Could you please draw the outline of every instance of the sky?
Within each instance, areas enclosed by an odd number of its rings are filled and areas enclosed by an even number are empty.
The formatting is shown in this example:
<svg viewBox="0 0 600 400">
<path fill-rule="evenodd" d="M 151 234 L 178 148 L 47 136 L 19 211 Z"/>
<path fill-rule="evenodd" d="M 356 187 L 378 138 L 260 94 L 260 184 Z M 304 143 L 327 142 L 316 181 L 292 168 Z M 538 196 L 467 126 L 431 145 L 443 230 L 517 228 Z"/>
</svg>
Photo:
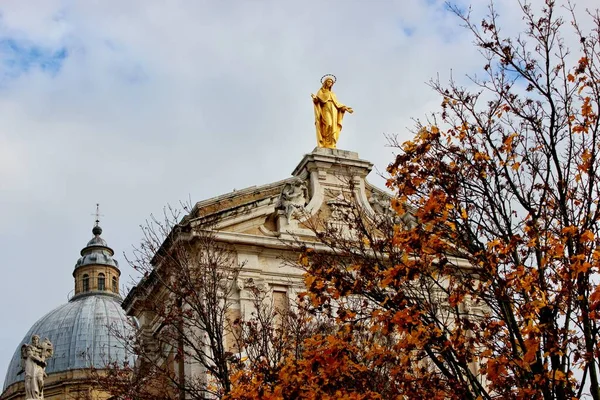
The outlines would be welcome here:
<svg viewBox="0 0 600 400">
<path fill-rule="evenodd" d="M 72 272 L 80 250 L 91 237 L 96 203 L 100 203 L 103 237 L 115 251 L 122 270 L 121 285 L 130 286 L 137 278 L 123 258 L 141 238 L 140 226 L 152 214 L 161 214 L 164 206 L 190 200 L 195 202 L 249 186 L 260 185 L 287 178 L 304 155 L 316 146 L 311 94 L 319 89 L 321 75 L 332 73 L 338 78 L 334 90 L 341 102 L 354 108 L 354 114 L 345 117 L 338 148 L 358 152 L 360 157 L 375 163 L 369 181 L 383 188 L 382 174 L 395 153 L 387 144 L 386 135 L 398 135 L 401 141 L 411 139 L 414 120 L 439 109 L 441 99 L 426 85 L 431 78 L 466 80 L 465 75 L 480 70 L 484 63 L 457 17 L 448 11 L 443 0 L 316 0 L 306 1 L 256 0 L 129 0 L 76 1 L 72 0 L 0 1 L 0 265 L 3 285 L 0 294 L 0 380 L 4 377 L 11 356 L 30 326 L 47 312 L 66 302 L 74 286 Z M 516 0 L 503 0 L 496 5 L 507 32 L 520 30 L 520 18 Z M 474 15 L 485 14 L 485 3 L 475 2 Z M 579 10 L 593 5 L 593 0 L 577 1 Z"/>
</svg>

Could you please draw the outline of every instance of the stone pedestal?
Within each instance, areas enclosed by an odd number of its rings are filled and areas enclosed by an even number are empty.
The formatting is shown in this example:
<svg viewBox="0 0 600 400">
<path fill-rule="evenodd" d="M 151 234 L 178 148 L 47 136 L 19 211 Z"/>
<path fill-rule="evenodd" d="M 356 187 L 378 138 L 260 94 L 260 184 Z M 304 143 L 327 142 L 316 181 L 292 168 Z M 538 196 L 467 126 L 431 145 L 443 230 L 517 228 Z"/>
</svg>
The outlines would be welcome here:
<svg viewBox="0 0 600 400">
<path fill-rule="evenodd" d="M 340 176 L 356 176 L 364 179 L 372 169 L 373 163 L 359 158 L 358 153 L 344 150 L 337 149 L 321 148 L 317 147 L 310 153 L 305 155 L 301 161 L 292 173 L 295 176 L 299 176 L 305 171 L 311 172 L 318 171 L 322 179 L 325 175 Z"/>
<path fill-rule="evenodd" d="M 311 153 L 305 155 L 291 175 L 305 180 L 309 191 L 309 199 L 302 215 L 298 218 L 293 218 L 289 221 L 285 216 L 278 215 L 277 228 L 280 233 L 301 234 L 313 234 L 309 230 L 298 227 L 304 221 L 320 212 L 325 213 L 328 219 L 336 217 L 336 212 L 343 203 L 351 200 L 356 201 L 358 205 L 365 208 L 368 212 L 372 212 L 365 190 L 365 179 L 373 167 L 373 163 L 359 158 L 358 153 L 344 150 L 323 148 L 316 147 Z"/>
</svg>

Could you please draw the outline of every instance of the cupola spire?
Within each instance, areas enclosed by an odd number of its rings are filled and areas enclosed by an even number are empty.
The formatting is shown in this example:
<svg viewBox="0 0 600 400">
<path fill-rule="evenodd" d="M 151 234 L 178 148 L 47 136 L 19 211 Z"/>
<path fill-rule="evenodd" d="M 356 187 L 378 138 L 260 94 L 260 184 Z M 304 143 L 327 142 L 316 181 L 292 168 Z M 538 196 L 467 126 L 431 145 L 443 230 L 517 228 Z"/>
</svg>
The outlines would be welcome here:
<svg viewBox="0 0 600 400">
<path fill-rule="evenodd" d="M 93 236 L 98 236 L 102 234 L 102 229 L 99 224 L 100 224 L 100 217 L 105 216 L 102 214 L 100 214 L 99 203 L 96 203 L 96 210 L 95 214 L 90 214 L 95 216 L 95 221 L 94 226 L 91 232 L 95 235 Z"/>
<path fill-rule="evenodd" d="M 71 300 L 72 301 L 84 296 L 91 295 L 112 295 L 120 298 L 119 291 L 119 280 L 120 272 L 117 260 L 113 258 L 114 252 L 108 245 L 101 235 L 103 231 L 100 225 L 100 215 L 99 202 L 96 205 L 96 212 L 92 214 L 95 218 L 95 220 L 92 232 L 94 236 L 80 252 L 81 256 L 76 263 L 73 273 L 75 280 L 75 293 Z"/>
</svg>

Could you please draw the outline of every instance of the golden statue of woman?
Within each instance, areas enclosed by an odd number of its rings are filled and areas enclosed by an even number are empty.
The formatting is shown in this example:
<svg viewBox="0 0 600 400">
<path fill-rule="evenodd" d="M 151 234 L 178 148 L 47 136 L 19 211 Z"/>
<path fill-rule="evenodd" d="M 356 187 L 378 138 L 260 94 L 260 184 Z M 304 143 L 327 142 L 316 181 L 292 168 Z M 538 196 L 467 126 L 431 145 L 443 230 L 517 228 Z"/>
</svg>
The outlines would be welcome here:
<svg viewBox="0 0 600 400">
<path fill-rule="evenodd" d="M 338 102 L 335 93 L 331 90 L 336 80 L 335 75 L 326 75 L 321 78 L 322 86 L 317 93 L 317 95 L 311 94 L 314 103 L 315 121 L 318 147 L 331 148 L 336 148 L 337 143 L 342 126 L 343 117 L 345 112 L 353 113 L 353 109 Z"/>
</svg>

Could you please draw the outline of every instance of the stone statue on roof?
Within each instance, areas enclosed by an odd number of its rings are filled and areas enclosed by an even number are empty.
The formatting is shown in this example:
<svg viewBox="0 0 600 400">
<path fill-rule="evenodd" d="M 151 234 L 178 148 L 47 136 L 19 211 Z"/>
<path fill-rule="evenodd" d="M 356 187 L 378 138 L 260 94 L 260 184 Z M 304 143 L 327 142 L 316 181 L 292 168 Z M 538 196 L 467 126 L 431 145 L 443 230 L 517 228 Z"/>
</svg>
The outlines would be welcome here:
<svg viewBox="0 0 600 400">
<path fill-rule="evenodd" d="M 46 377 L 45 368 L 47 364 L 46 360 L 53 356 L 53 345 L 46 337 L 42 343 L 38 335 L 33 335 L 30 344 L 23 344 L 21 348 L 21 366 L 25 373 L 25 400 L 34 400 L 43 399 L 44 379 Z"/>
<path fill-rule="evenodd" d="M 305 183 L 301 178 L 296 177 L 285 185 L 280 194 L 280 196 L 275 206 L 276 210 L 280 210 L 282 214 L 286 216 L 288 222 L 297 214 L 304 209 L 308 196 L 308 190 Z"/>
</svg>

